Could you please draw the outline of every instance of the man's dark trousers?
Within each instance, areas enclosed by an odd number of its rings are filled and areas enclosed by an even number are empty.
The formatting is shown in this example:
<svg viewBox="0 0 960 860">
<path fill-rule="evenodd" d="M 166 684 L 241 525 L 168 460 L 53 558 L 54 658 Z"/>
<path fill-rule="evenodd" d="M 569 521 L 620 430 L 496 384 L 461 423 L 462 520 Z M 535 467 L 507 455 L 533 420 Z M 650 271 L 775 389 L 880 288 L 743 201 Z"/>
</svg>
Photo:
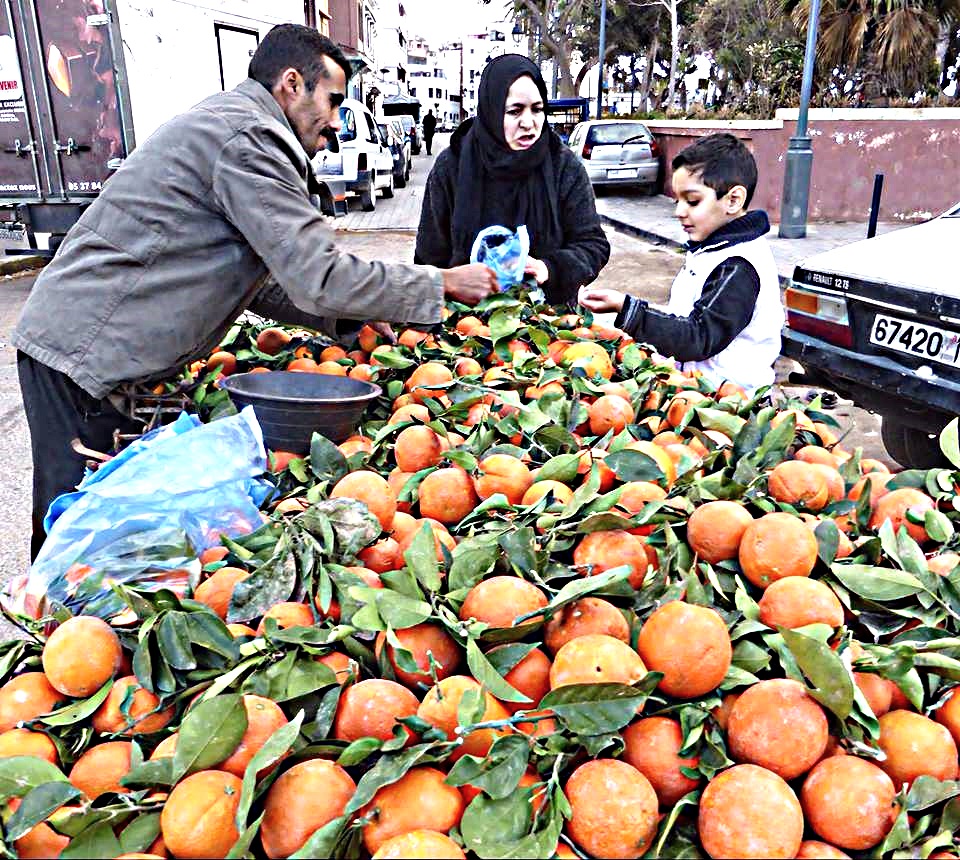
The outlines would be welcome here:
<svg viewBox="0 0 960 860">
<path fill-rule="evenodd" d="M 18 375 L 31 439 L 33 478 L 31 560 L 35 559 L 46 537 L 42 522 L 51 502 L 59 495 L 73 491 L 84 476 L 86 458 L 72 449 L 71 441 L 78 437 L 87 448 L 106 453 L 114 449 L 114 432 L 135 433 L 142 431 L 143 425 L 122 414 L 106 399 L 101 400 L 91 396 L 67 376 L 39 362 L 22 352 L 17 352 Z"/>
</svg>

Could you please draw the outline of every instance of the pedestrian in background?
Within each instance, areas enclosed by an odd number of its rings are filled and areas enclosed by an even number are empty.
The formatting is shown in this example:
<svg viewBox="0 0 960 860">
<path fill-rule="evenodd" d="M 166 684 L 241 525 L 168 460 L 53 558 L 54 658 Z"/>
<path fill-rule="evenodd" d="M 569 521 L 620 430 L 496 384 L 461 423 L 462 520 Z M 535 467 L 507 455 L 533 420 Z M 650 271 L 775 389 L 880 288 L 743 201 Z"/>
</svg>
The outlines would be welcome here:
<svg viewBox="0 0 960 860">
<path fill-rule="evenodd" d="M 432 142 L 436 131 L 437 121 L 432 108 L 424 118 L 423 123 L 423 130 L 426 149 L 428 155 L 432 155 Z"/>
<path fill-rule="evenodd" d="M 583 166 L 545 121 L 547 89 L 538 67 L 524 55 L 510 54 L 495 57 L 484 69 L 479 87 L 477 116 L 463 121 L 452 136 L 450 146 L 439 154 L 426 182 L 416 245 L 415 261 L 440 266 L 467 264 L 476 235 L 488 226 L 499 225 L 513 230 L 525 224 L 531 241 L 526 273 L 534 276 L 551 304 L 574 304 L 580 286 L 593 282 L 609 259 L 610 247 L 597 214 L 592 186 Z"/>
</svg>

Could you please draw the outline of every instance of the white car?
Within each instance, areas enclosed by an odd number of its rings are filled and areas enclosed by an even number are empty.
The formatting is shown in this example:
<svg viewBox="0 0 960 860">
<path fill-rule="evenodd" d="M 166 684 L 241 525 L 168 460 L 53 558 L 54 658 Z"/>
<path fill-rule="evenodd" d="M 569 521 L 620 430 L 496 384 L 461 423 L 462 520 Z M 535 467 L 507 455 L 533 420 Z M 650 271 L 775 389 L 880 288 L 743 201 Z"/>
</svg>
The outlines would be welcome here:
<svg viewBox="0 0 960 860">
<path fill-rule="evenodd" d="M 377 190 L 382 191 L 383 198 L 392 198 L 394 191 L 393 156 L 389 147 L 383 140 L 374 117 L 367 107 L 357 100 L 345 99 L 340 108 L 341 128 L 338 133 L 342 162 L 342 168 L 348 193 L 359 195 L 363 211 L 373 211 L 376 206 Z"/>
<path fill-rule="evenodd" d="M 830 388 L 882 416 L 881 434 L 887 453 L 904 466 L 927 469 L 942 462 L 936 434 L 960 411 L 960 287 L 954 274 L 957 248 L 960 243 L 960 208 L 960 204 L 933 220 L 840 247 L 800 261 L 794 272 L 792 284 L 786 291 L 787 326 L 783 331 L 783 354 L 801 363 L 806 375 L 798 381 Z"/>
</svg>

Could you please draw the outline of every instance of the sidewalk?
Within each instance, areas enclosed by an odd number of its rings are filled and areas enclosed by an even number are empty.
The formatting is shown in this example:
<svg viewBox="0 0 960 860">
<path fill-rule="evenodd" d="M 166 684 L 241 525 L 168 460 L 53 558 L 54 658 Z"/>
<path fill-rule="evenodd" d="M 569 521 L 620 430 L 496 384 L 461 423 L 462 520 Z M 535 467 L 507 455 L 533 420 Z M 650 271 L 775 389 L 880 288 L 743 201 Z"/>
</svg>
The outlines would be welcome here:
<svg viewBox="0 0 960 860">
<path fill-rule="evenodd" d="M 618 230 L 651 241 L 680 247 L 686 242 L 686 236 L 674 215 L 674 200 L 664 195 L 649 197 L 618 195 L 605 195 L 597 198 L 596 205 L 603 221 Z M 808 224 L 806 237 L 799 239 L 782 239 L 777 237 L 777 224 L 773 225 L 768 236 L 782 282 L 791 279 L 795 264 L 805 258 L 866 237 L 867 224 L 846 222 Z M 878 235 L 908 225 L 899 222 L 880 222 L 877 228 Z"/>
</svg>

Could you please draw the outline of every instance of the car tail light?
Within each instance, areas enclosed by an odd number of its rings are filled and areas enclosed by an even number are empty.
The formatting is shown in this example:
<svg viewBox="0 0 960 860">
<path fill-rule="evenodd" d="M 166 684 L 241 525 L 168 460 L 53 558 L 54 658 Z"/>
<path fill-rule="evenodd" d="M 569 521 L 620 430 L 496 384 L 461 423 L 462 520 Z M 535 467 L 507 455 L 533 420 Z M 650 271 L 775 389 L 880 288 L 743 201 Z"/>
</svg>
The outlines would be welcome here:
<svg viewBox="0 0 960 860">
<path fill-rule="evenodd" d="M 657 141 L 653 140 L 650 143 L 650 148 L 652 156 L 657 157 L 661 156 L 661 148 Z"/>
<path fill-rule="evenodd" d="M 835 345 L 850 348 L 853 344 L 853 334 L 850 326 L 846 300 L 840 297 L 829 296 L 800 287 L 792 286 L 786 290 L 785 299 L 788 326 L 795 331 L 815 336 Z"/>
<path fill-rule="evenodd" d="M 582 154 L 582 158 L 588 161 L 591 157 L 593 145 L 590 143 L 585 143 L 583 147 Z"/>
</svg>

